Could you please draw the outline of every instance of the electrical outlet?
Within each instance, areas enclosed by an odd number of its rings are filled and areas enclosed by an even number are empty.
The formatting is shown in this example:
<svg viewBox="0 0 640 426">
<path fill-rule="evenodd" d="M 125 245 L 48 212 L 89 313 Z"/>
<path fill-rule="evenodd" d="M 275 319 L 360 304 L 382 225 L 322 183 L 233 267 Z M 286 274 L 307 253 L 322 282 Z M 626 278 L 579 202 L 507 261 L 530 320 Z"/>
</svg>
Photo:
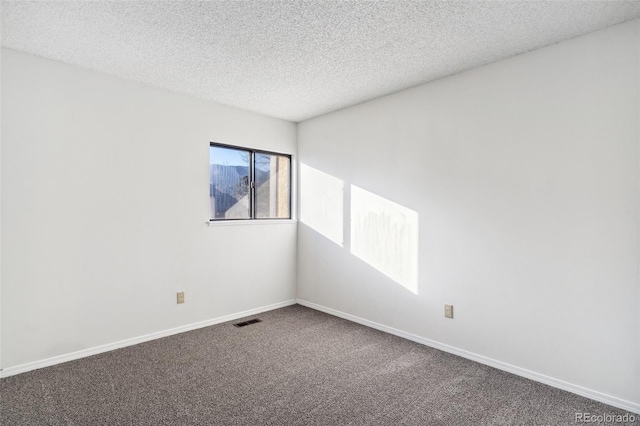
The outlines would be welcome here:
<svg viewBox="0 0 640 426">
<path fill-rule="evenodd" d="M 445 307 L 444 315 L 446 318 L 450 318 L 453 319 L 453 305 L 446 305 L 445 303 L 444 307 Z"/>
<path fill-rule="evenodd" d="M 184 303 L 184 292 L 178 292 L 177 295 L 177 304 L 181 304 Z"/>
</svg>

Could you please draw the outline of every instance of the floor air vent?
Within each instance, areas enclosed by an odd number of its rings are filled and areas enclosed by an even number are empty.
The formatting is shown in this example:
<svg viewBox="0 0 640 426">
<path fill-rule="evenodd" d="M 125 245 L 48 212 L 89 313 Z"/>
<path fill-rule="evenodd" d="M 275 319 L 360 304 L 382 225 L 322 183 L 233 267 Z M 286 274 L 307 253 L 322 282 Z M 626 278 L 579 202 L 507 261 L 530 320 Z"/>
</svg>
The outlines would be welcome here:
<svg viewBox="0 0 640 426">
<path fill-rule="evenodd" d="M 253 319 L 247 321 L 234 324 L 233 324 L 234 326 L 239 328 L 242 327 L 261 322 L 261 320 L 259 319 Z"/>
</svg>

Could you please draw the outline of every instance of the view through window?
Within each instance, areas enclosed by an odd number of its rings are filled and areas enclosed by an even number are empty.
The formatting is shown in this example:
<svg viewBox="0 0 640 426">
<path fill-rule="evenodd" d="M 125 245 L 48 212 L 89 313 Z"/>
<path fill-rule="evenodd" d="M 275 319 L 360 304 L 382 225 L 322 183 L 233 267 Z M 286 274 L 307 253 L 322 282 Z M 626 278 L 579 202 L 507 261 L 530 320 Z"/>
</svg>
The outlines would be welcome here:
<svg viewBox="0 0 640 426">
<path fill-rule="evenodd" d="M 244 148 L 210 143 L 210 220 L 275 219 L 291 219 L 291 156 L 284 154 L 253 150 Z"/>
</svg>

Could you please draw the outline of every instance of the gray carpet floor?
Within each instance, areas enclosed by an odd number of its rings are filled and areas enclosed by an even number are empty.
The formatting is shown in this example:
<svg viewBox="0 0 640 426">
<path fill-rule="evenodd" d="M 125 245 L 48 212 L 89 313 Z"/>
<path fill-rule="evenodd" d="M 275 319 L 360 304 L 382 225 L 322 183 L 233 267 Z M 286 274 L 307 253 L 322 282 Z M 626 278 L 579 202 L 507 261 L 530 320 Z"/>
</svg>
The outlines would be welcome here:
<svg viewBox="0 0 640 426">
<path fill-rule="evenodd" d="M 575 425 L 575 413 L 623 415 L 627 412 L 603 404 L 298 305 L 246 318 L 260 318 L 262 322 L 241 328 L 225 323 L 6 378 L 0 381 L 0 424 L 5 425 L 355 425 Z"/>
</svg>

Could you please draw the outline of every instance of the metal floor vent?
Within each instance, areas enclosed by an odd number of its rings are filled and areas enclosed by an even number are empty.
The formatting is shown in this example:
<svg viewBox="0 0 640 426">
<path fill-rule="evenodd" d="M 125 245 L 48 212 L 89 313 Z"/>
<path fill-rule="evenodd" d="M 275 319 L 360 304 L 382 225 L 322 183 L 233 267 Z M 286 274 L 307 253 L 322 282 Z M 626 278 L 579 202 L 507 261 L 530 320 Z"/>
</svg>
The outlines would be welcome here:
<svg viewBox="0 0 640 426">
<path fill-rule="evenodd" d="M 253 319 L 247 321 L 234 324 L 233 324 L 234 326 L 239 328 L 242 327 L 261 322 L 261 320 L 259 319 Z"/>
</svg>

